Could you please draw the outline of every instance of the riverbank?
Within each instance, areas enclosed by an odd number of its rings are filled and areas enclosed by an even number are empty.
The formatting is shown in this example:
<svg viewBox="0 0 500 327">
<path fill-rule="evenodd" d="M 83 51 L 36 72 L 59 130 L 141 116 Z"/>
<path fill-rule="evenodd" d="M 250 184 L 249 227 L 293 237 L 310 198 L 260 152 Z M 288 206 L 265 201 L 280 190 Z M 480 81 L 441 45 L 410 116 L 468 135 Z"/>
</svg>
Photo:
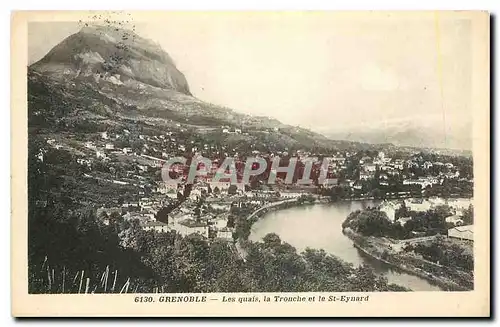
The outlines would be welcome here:
<svg viewBox="0 0 500 327">
<path fill-rule="evenodd" d="M 311 201 L 305 200 L 304 202 L 297 198 L 289 199 L 270 203 L 256 210 L 249 215 L 246 219 L 250 221 L 255 218 L 257 219 L 270 212 L 278 210 L 286 209 L 296 206 L 298 206 L 332 203 L 328 197 L 318 197 Z"/>
<path fill-rule="evenodd" d="M 397 252 L 393 250 L 393 243 L 389 240 L 385 238 L 366 237 L 356 233 L 349 228 L 344 228 L 343 233 L 352 241 L 354 246 L 365 254 L 392 267 L 396 268 L 406 273 L 425 279 L 438 286 L 445 291 L 466 291 L 473 290 L 473 276 L 459 270 L 439 265 L 421 258 L 416 257 L 408 253 Z"/>
<path fill-rule="evenodd" d="M 265 215 L 271 212 L 290 208 L 294 207 L 318 204 L 326 204 L 331 202 L 329 197 L 317 197 L 312 201 L 304 201 L 297 198 L 289 199 L 284 200 L 270 203 L 257 209 L 243 219 L 247 222 L 239 228 L 248 229 L 245 231 L 241 231 L 237 234 L 241 235 L 245 235 L 247 237 L 241 237 L 236 240 L 234 249 L 244 261 L 245 260 L 246 254 L 246 242 L 248 241 L 248 237 L 253 224 Z"/>
</svg>

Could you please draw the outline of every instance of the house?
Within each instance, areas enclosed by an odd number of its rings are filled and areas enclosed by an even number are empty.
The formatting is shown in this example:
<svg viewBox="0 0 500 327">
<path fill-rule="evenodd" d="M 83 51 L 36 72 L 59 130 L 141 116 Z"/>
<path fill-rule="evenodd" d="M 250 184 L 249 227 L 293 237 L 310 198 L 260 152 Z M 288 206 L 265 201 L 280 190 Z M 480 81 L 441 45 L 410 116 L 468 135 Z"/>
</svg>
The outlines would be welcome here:
<svg viewBox="0 0 500 327">
<path fill-rule="evenodd" d="M 447 223 L 451 223 L 455 225 L 455 226 L 459 226 L 463 225 L 463 220 L 460 216 L 456 215 L 453 215 L 446 217 L 445 220 Z"/>
<path fill-rule="evenodd" d="M 107 132 L 102 132 L 101 134 L 101 138 L 104 139 L 108 139 L 109 138 Z"/>
<path fill-rule="evenodd" d="M 122 208 L 126 208 L 130 211 L 131 210 L 138 210 L 140 208 L 139 203 L 135 202 L 127 202 L 122 204 Z"/>
<path fill-rule="evenodd" d="M 220 192 L 227 192 L 228 189 L 231 184 L 230 182 L 217 182 L 211 181 L 208 183 L 212 191 L 213 192 L 216 187 L 217 187 Z"/>
<path fill-rule="evenodd" d="M 227 220 L 228 222 L 227 216 L 220 218 L 220 216 L 213 221 L 215 229 L 221 229 L 227 227 Z"/>
<path fill-rule="evenodd" d="M 405 199 L 405 206 L 411 211 L 426 211 L 430 209 L 432 205 L 432 203 L 426 200 L 420 199 Z"/>
<path fill-rule="evenodd" d="M 114 149 L 114 145 L 112 143 L 108 143 L 105 145 L 105 149 L 109 150 L 113 150 Z"/>
<path fill-rule="evenodd" d="M 369 162 L 373 161 L 372 160 L 372 158 L 368 156 L 364 156 L 364 158 L 363 156 L 359 162 L 361 164 Z"/>
<path fill-rule="evenodd" d="M 453 238 L 464 240 L 468 240 L 473 241 L 473 225 L 468 225 L 464 226 L 459 226 L 452 228 L 448 230 L 448 237 Z"/>
<path fill-rule="evenodd" d="M 283 191 L 281 192 L 280 193 L 281 197 L 288 199 L 298 198 L 305 193 L 297 192 Z"/>
<path fill-rule="evenodd" d="M 97 150 L 96 152 L 96 156 L 99 160 L 100 157 L 100 159 L 104 159 L 106 158 L 106 154 L 104 152 Z"/>
<path fill-rule="evenodd" d="M 437 178 L 433 177 L 421 177 L 417 179 L 406 179 L 403 181 L 403 185 L 420 185 L 422 189 L 426 188 L 427 186 L 431 186 L 435 184 L 439 184 L 440 182 Z"/>
<path fill-rule="evenodd" d="M 175 229 L 182 235 L 185 236 L 193 234 L 198 234 L 208 238 L 209 229 L 207 224 L 202 222 L 198 222 L 192 219 L 185 219 L 175 225 Z"/>
<path fill-rule="evenodd" d="M 395 216 L 396 210 L 400 208 L 401 206 L 401 204 L 392 202 L 390 201 L 385 201 L 380 205 L 379 210 L 382 212 L 386 213 L 387 216 L 390 221 L 393 222 L 395 221 Z"/>
<path fill-rule="evenodd" d="M 396 160 L 393 164 L 393 166 L 395 169 L 402 170 L 404 169 L 404 165 L 402 161 L 398 160 Z"/>
<path fill-rule="evenodd" d="M 221 239 L 229 241 L 233 241 L 233 230 L 232 228 L 224 227 L 224 228 L 217 230 L 217 236 L 215 236 L 219 239 Z"/>
<path fill-rule="evenodd" d="M 167 223 L 162 222 L 158 221 L 149 221 L 142 224 L 141 225 L 142 229 L 146 231 L 152 230 L 158 232 L 167 232 L 171 230 Z"/>
<path fill-rule="evenodd" d="M 469 208 L 471 201 L 470 199 L 462 199 L 458 198 L 460 199 L 449 199 L 447 202 L 448 205 L 452 208 L 456 210 L 461 210 Z"/>
<path fill-rule="evenodd" d="M 361 171 L 359 177 L 360 180 L 366 180 L 370 179 L 374 177 L 374 174 L 364 171 Z"/>
<path fill-rule="evenodd" d="M 137 168 L 142 172 L 146 172 L 148 171 L 148 167 L 144 165 L 137 165 Z"/>
<path fill-rule="evenodd" d="M 436 197 L 433 197 L 428 199 L 428 200 L 432 205 L 433 207 L 441 205 L 445 205 L 446 203 L 446 201 L 442 198 Z"/>
<path fill-rule="evenodd" d="M 125 155 L 126 154 L 132 153 L 132 148 L 128 147 L 126 147 L 122 149 L 122 151 Z"/>
<path fill-rule="evenodd" d="M 365 164 L 363 167 L 366 172 L 374 172 L 376 171 L 376 167 L 378 167 L 374 164 Z"/>
<path fill-rule="evenodd" d="M 227 203 L 214 203 L 210 205 L 212 206 L 212 208 L 216 210 L 225 211 L 229 211 L 231 209 L 231 205 Z"/>
<path fill-rule="evenodd" d="M 91 165 L 91 161 L 87 159 L 81 158 L 77 158 L 77 160 L 76 160 L 78 164 L 82 165 L 86 165 L 90 167 Z M 41 157 L 43 158 L 43 156 Z M 43 159 L 41 160 L 43 161 Z"/>
<path fill-rule="evenodd" d="M 176 194 L 178 188 L 178 184 L 176 183 L 163 182 L 159 182 L 156 190 L 158 193 L 165 194 L 169 192 L 170 190 L 174 190 Z"/>
<path fill-rule="evenodd" d="M 85 143 L 85 147 L 89 149 L 95 150 L 96 148 L 95 144 L 93 142 L 89 141 Z"/>
<path fill-rule="evenodd" d="M 189 195 L 190 199 L 195 200 L 199 198 L 200 196 L 201 198 L 202 193 L 200 189 L 196 188 L 195 188 L 193 189 L 192 189 Z"/>
<path fill-rule="evenodd" d="M 423 167 L 424 169 L 428 169 L 433 166 L 432 162 L 428 161 L 426 161 L 425 163 L 424 161 Z"/>
<path fill-rule="evenodd" d="M 403 226 L 409 221 L 413 218 L 411 217 L 402 217 L 398 219 L 397 222 L 402 226 Z"/>
<path fill-rule="evenodd" d="M 167 195 L 165 196 L 172 199 L 177 199 L 177 190 L 175 189 L 169 189 L 163 194 Z"/>
<path fill-rule="evenodd" d="M 42 149 L 41 148 L 36 156 L 37 157 L 39 161 L 43 162 L 44 158 L 44 153 Z"/>
</svg>

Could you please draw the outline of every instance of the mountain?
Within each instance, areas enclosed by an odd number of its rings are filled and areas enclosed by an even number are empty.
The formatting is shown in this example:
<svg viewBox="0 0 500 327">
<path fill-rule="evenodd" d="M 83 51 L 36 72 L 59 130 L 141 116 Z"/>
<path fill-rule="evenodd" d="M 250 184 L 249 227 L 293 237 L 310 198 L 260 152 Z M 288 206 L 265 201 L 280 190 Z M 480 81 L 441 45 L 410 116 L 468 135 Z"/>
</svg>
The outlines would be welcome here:
<svg viewBox="0 0 500 327">
<path fill-rule="evenodd" d="M 31 66 L 35 70 L 43 73 L 58 74 L 80 79 L 91 77 L 97 81 L 103 79 L 113 83 L 127 83 L 130 79 L 157 87 L 174 90 L 190 96 L 188 84 L 185 77 L 176 67 L 172 59 L 160 46 L 149 40 L 143 38 L 131 31 L 107 26 L 90 26 L 82 28 L 79 32 L 68 37 L 56 46 L 44 57 L 39 61 Z"/>
<path fill-rule="evenodd" d="M 309 130 L 284 124 L 272 118 L 241 114 L 230 109 L 205 102 L 192 95 L 185 77 L 177 68 L 168 54 L 159 45 L 128 30 L 106 26 L 89 26 L 70 36 L 57 45 L 39 61 L 31 65 L 28 70 L 28 107 L 38 121 L 45 119 L 42 128 L 47 132 L 94 132 L 112 129 L 122 130 L 126 128 L 135 130 L 154 129 L 156 134 L 161 134 L 168 130 L 181 133 L 188 132 L 207 141 L 216 141 L 238 151 L 245 152 L 250 149 L 258 149 L 262 151 L 278 151 L 297 149 L 311 149 L 328 152 L 334 149 L 363 148 L 367 145 L 352 142 L 336 141 Z M 222 133 L 223 126 L 245 130 L 238 135 Z"/>
<path fill-rule="evenodd" d="M 437 149 L 442 148 L 464 150 L 472 150 L 472 125 L 470 120 L 452 121 L 448 121 L 444 125 L 442 117 L 424 116 L 422 117 L 413 117 L 381 122 L 372 121 L 368 123 L 352 126 L 345 127 L 334 131 L 328 131 L 323 134 L 335 139 L 342 139 L 350 141 L 373 143 L 391 143 L 398 146 L 405 146 L 423 148 L 432 148 Z"/>
</svg>

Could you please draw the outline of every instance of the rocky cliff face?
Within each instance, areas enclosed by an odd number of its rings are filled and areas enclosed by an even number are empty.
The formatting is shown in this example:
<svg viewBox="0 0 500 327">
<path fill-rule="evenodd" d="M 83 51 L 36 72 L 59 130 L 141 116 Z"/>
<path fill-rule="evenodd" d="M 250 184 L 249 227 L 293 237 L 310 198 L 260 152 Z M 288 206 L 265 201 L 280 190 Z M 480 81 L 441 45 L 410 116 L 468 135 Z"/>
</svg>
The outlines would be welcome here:
<svg viewBox="0 0 500 327">
<path fill-rule="evenodd" d="M 68 78 L 93 80 L 97 83 L 102 80 L 119 85 L 131 80 L 160 88 L 173 90 L 190 96 L 189 86 L 184 76 L 176 67 L 172 59 L 160 46 L 149 40 L 145 39 L 130 31 L 118 28 L 103 26 L 83 27 L 79 32 L 68 37 L 56 46 L 41 60 L 33 64 L 30 68 L 41 73 Z"/>
</svg>

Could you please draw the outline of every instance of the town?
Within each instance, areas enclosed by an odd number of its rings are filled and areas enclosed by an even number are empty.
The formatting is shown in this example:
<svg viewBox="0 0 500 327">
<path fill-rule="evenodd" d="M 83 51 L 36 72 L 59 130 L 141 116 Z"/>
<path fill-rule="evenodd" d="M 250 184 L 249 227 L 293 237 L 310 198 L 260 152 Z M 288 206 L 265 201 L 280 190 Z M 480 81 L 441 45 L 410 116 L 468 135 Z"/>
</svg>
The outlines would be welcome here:
<svg viewBox="0 0 500 327">
<path fill-rule="evenodd" d="M 236 238 L 234 213 L 243 208 L 248 214 L 267 205 L 287 200 L 295 201 L 309 197 L 316 201 L 334 201 L 346 199 L 374 199 L 385 200 L 380 206 L 390 221 L 396 220 L 395 213 L 403 202 L 409 210 L 424 211 L 442 204 L 449 204 L 453 209 L 453 214 L 445 220 L 453 224 L 454 229 L 450 228 L 450 235 L 469 235 L 473 228 L 463 227 L 462 211 L 472 203 L 462 199 L 472 197 L 473 180 L 471 159 L 416 151 L 409 153 L 393 150 L 389 153 L 379 150 L 321 152 L 315 153 L 311 150 L 286 148 L 282 151 L 265 151 L 231 148 L 224 142 L 211 141 L 191 135 L 187 138 L 186 129 L 180 123 L 171 132 L 142 134 L 126 129 L 117 129 L 85 134 L 71 140 L 53 137 L 46 139 L 46 144 L 54 150 L 69 151 L 83 177 L 101 184 L 127 188 L 116 198 L 102 198 L 97 210 L 97 216 L 106 224 L 115 219 L 138 221 L 142 229 L 160 232 L 176 231 L 182 235 L 198 234 L 208 240 L 218 239 L 233 242 Z M 237 181 L 231 178 L 213 179 L 226 157 L 234 160 Z M 250 157 L 256 158 L 265 164 L 260 170 L 257 163 L 252 168 L 261 173 L 253 175 L 245 183 L 243 179 L 245 160 Z M 166 162 L 175 157 L 188 158 L 185 162 L 168 166 L 169 181 L 165 181 L 162 171 Z M 219 130 L 211 131 L 220 135 L 248 133 L 243 129 L 221 126 Z M 206 167 L 197 159 L 202 157 L 211 159 L 211 167 Z M 398 217 L 398 222 L 403 225 L 412 217 Z M 291 162 L 295 158 L 291 174 L 284 171 Z M 43 160 L 47 151 L 40 149 L 38 159 Z M 329 184 L 320 183 L 322 177 L 328 177 Z M 193 165 L 198 173 L 192 181 Z M 306 177 L 310 178 L 308 183 L 302 182 Z"/>
</svg>

